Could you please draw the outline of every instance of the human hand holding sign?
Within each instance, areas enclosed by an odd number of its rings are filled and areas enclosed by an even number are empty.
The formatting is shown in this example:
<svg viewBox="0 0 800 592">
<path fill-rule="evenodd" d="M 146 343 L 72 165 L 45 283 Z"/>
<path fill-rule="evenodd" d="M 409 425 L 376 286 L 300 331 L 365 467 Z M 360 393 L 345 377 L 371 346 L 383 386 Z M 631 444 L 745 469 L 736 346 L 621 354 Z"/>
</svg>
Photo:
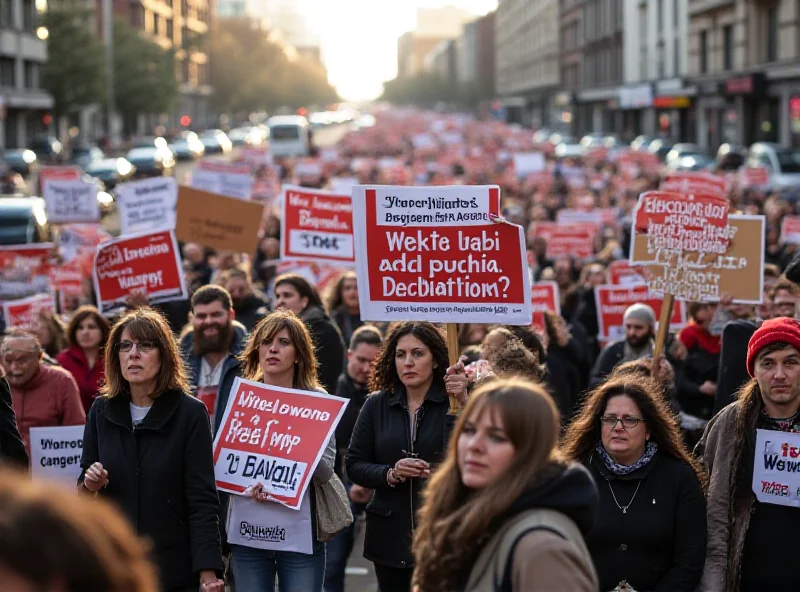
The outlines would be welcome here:
<svg viewBox="0 0 800 592">
<path fill-rule="evenodd" d="M 460 407 L 464 405 L 466 401 L 469 379 L 466 373 L 465 366 L 466 356 L 461 356 L 458 362 L 454 365 L 447 368 L 445 376 L 445 385 L 447 393 L 453 396 L 458 400 Z"/>
<path fill-rule="evenodd" d="M 90 492 L 97 492 L 108 484 L 108 471 L 104 469 L 102 464 L 98 462 L 94 462 L 86 471 L 84 475 L 84 485 Z"/>
</svg>

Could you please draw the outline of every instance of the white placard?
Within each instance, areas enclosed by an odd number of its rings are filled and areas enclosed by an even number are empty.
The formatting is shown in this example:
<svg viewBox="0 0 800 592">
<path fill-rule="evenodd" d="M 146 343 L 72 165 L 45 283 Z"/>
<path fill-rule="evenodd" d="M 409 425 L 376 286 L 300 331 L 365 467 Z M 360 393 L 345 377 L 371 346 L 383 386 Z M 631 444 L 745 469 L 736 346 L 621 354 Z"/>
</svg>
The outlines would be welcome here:
<svg viewBox="0 0 800 592">
<path fill-rule="evenodd" d="M 75 486 L 81 471 L 80 461 L 82 454 L 84 425 L 59 427 L 34 427 L 30 429 L 30 443 L 31 471 L 34 478 L 48 479 L 57 481 L 67 485 Z"/>
<path fill-rule="evenodd" d="M 229 543 L 266 550 L 295 552 L 312 555 L 313 549 L 310 495 L 307 491 L 298 510 L 294 510 L 279 503 L 267 502 L 257 502 L 243 496 L 231 496 L 227 530 Z"/>
<path fill-rule="evenodd" d="M 120 214 L 121 235 L 159 230 L 171 230 L 175 228 L 175 206 L 177 198 L 177 185 L 174 179 L 169 177 L 157 177 L 120 185 L 117 189 L 117 204 Z"/>
<path fill-rule="evenodd" d="M 197 189 L 240 199 L 250 200 L 252 188 L 254 178 L 250 173 L 248 165 L 241 165 L 212 161 L 200 161 L 192 173 L 191 186 Z"/>
<path fill-rule="evenodd" d="M 98 186 L 94 183 L 78 180 L 50 180 L 44 182 L 43 193 L 49 222 L 54 223 L 89 222 L 95 222 L 100 220 L 100 211 L 97 199 Z"/>
<path fill-rule="evenodd" d="M 758 429 L 756 441 L 752 488 L 759 502 L 794 507 L 800 507 L 800 433 L 795 433 Z"/>
<path fill-rule="evenodd" d="M 540 152 L 531 152 L 527 153 L 517 153 L 513 155 L 514 166 L 516 174 L 519 177 L 527 176 L 529 174 L 545 170 L 546 166 L 544 154 Z"/>
</svg>

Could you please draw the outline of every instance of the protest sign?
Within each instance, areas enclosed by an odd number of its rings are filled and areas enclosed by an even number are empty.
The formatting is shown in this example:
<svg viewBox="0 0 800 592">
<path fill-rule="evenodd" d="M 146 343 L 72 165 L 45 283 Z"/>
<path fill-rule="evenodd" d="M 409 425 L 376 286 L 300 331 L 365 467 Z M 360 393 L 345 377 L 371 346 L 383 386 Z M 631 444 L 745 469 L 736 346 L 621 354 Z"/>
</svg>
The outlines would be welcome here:
<svg viewBox="0 0 800 592">
<path fill-rule="evenodd" d="M 91 277 L 97 245 L 112 239 L 112 237 L 97 224 L 90 224 L 72 224 L 61 227 L 59 235 L 59 253 L 65 263 L 78 263 L 86 276 Z"/>
<path fill-rule="evenodd" d="M 39 293 L 47 293 L 50 288 L 50 280 L 49 275 L 51 267 L 50 259 L 54 251 L 54 243 L 42 243 L 33 245 L 0 245 L 0 300 L 7 300 L 29 296 Z"/>
<path fill-rule="evenodd" d="M 290 552 L 308 554 L 313 554 L 313 528 L 310 496 L 304 496 L 299 508 L 295 510 L 278 503 L 264 503 L 245 497 L 238 497 L 231 500 L 227 528 L 228 543 L 272 551 Z"/>
<path fill-rule="evenodd" d="M 770 185 L 770 170 L 765 166 L 758 167 L 745 167 L 740 170 L 740 182 L 742 186 L 749 187 L 765 187 Z"/>
<path fill-rule="evenodd" d="M 531 289 L 532 311 L 533 315 L 532 324 L 538 328 L 544 330 L 545 328 L 544 313 L 550 311 L 560 316 L 560 294 L 558 284 L 552 281 L 541 281 L 533 284 Z"/>
<path fill-rule="evenodd" d="M 178 193 L 175 233 L 178 239 L 187 242 L 193 242 L 205 247 L 250 254 L 254 253 L 258 245 L 258 235 L 264 208 L 262 203 L 252 202 L 180 186 Z"/>
<path fill-rule="evenodd" d="M 335 177 L 330 179 L 330 191 L 333 193 L 351 195 L 352 189 L 360 183 L 356 177 Z"/>
<path fill-rule="evenodd" d="M 177 185 L 175 179 L 170 177 L 157 177 L 124 184 L 117 187 L 116 194 L 122 235 L 159 230 L 170 230 L 175 228 L 175 208 L 177 197 Z"/>
<path fill-rule="evenodd" d="M 49 223 L 94 222 L 100 220 L 100 211 L 97 199 L 98 187 L 96 183 L 79 180 L 46 180 L 43 185 L 43 196 Z"/>
<path fill-rule="evenodd" d="M 522 228 L 508 223 L 492 223 L 499 209 L 499 188 L 492 186 L 418 187 L 396 186 L 359 186 L 353 189 L 353 205 L 357 268 L 361 316 L 365 320 L 421 320 L 450 323 L 462 322 L 524 324 L 531 323 L 530 279 L 526 264 L 527 256 Z"/>
<path fill-rule="evenodd" d="M 757 429 L 753 474 L 752 489 L 758 502 L 793 507 L 800 507 L 800 434 L 773 430 Z"/>
<path fill-rule="evenodd" d="M 241 147 L 239 151 L 239 157 L 241 160 L 252 168 L 257 168 L 259 167 L 273 164 L 273 159 L 270 150 L 266 147 Z"/>
<path fill-rule="evenodd" d="M 662 191 L 682 193 L 683 194 L 703 194 L 724 197 L 726 189 L 726 182 L 724 178 L 701 172 L 684 172 L 682 173 L 674 173 L 667 176 L 661 187 Z"/>
<path fill-rule="evenodd" d="M 57 292 L 59 300 L 59 310 L 63 313 L 66 309 L 67 297 L 76 297 L 80 298 L 84 293 L 84 280 L 86 277 L 80 262 L 73 262 L 55 266 L 50 269 L 50 279 L 52 288 Z"/>
<path fill-rule="evenodd" d="M 39 193 L 43 192 L 44 183 L 51 180 L 64 181 L 77 181 L 81 179 L 84 173 L 80 167 L 74 166 L 57 166 L 43 165 L 39 167 L 37 184 Z"/>
<path fill-rule="evenodd" d="M 56 308 L 52 294 L 37 294 L 25 298 L 7 301 L 1 301 L 3 318 L 5 323 L 6 329 L 16 328 L 25 329 L 32 329 L 36 327 L 38 323 L 38 316 L 43 311 L 47 311 L 55 314 Z"/>
<path fill-rule="evenodd" d="M 80 461 L 82 453 L 84 430 L 83 424 L 75 426 L 47 427 L 30 427 L 30 451 L 32 476 L 37 479 L 49 479 L 74 488 L 81 473 Z"/>
<path fill-rule="evenodd" d="M 305 159 L 296 163 L 293 169 L 294 176 L 299 179 L 307 179 L 311 180 L 320 178 L 323 172 L 322 163 L 315 159 Z"/>
<path fill-rule="evenodd" d="M 174 233 L 170 231 L 159 232 L 131 235 L 118 238 L 98 246 L 93 275 L 94 287 L 99 309 L 102 314 L 109 314 L 123 307 L 128 296 L 135 292 L 145 292 L 151 304 L 187 298 L 187 293 L 179 251 Z"/>
<path fill-rule="evenodd" d="M 248 487 L 262 482 L 267 493 L 290 508 L 299 509 L 312 475 L 349 401 L 345 399 L 321 393 L 274 387 L 258 382 L 235 378 L 214 444 L 215 476 L 218 490 L 240 495 Z"/>
<path fill-rule="evenodd" d="M 334 261 L 354 265 L 352 197 L 348 194 L 340 195 L 324 191 L 286 185 L 283 189 L 281 224 L 281 259 L 315 261 L 319 260 Z"/>
<path fill-rule="evenodd" d="M 192 174 L 192 187 L 205 191 L 240 199 L 249 200 L 251 196 L 253 178 L 250 172 L 250 166 L 246 164 L 231 164 L 217 161 L 201 160 L 195 168 Z"/>
<path fill-rule="evenodd" d="M 591 209 L 587 211 L 567 208 L 558 211 L 556 217 L 557 222 L 562 225 L 579 224 L 594 224 L 600 227 L 607 225 L 614 225 L 616 221 L 616 210 L 609 208 Z"/>
<path fill-rule="evenodd" d="M 623 316 L 628 307 L 637 303 L 645 303 L 654 310 L 657 319 L 660 318 L 663 300 L 650 296 L 646 285 L 625 286 L 605 285 L 595 286 L 595 298 L 599 331 L 598 338 L 605 340 L 616 340 L 624 338 Z M 669 320 L 669 330 L 677 330 L 683 327 L 687 321 L 684 302 L 674 301 L 672 314 Z"/>
<path fill-rule="evenodd" d="M 609 263 L 608 270 L 609 282 L 613 285 L 629 285 L 646 283 L 645 279 L 640 273 L 638 269 L 632 266 L 628 260 L 617 260 Z"/>
<path fill-rule="evenodd" d="M 592 222 L 585 223 L 562 224 L 555 222 L 536 222 L 534 226 L 534 238 L 543 238 L 547 243 L 546 256 L 550 258 L 567 255 L 580 259 L 591 257 L 594 252 L 594 240 L 598 230 L 596 225 Z"/>
<path fill-rule="evenodd" d="M 784 216 L 781 225 L 780 242 L 789 244 L 800 245 L 800 216 Z"/>
<path fill-rule="evenodd" d="M 524 177 L 530 174 L 539 172 L 546 169 L 546 164 L 544 154 L 540 152 L 530 152 L 526 153 L 517 153 L 513 155 L 514 169 L 517 177 Z"/>
</svg>

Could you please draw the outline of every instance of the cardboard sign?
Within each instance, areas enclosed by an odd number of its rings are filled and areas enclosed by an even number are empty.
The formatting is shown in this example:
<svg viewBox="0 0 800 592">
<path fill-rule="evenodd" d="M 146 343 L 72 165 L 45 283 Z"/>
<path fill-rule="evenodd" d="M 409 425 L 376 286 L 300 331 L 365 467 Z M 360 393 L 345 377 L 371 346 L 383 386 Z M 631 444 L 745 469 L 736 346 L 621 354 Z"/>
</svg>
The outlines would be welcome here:
<svg viewBox="0 0 800 592">
<path fill-rule="evenodd" d="M 593 222 L 586 223 L 564 224 L 553 222 L 536 222 L 534 228 L 534 237 L 544 239 L 547 243 L 546 257 L 551 258 L 568 255 L 579 259 L 590 258 L 594 252 L 594 240 L 597 233 L 597 227 Z"/>
<path fill-rule="evenodd" d="M 245 200 L 250 200 L 253 181 L 249 165 L 231 164 L 217 161 L 201 160 L 196 167 L 192 174 L 192 186 L 200 190 Z"/>
<path fill-rule="evenodd" d="M 48 221 L 52 223 L 95 222 L 100 220 L 100 211 L 97 199 L 98 187 L 96 183 L 79 180 L 75 181 L 53 180 L 46 180 L 43 185 L 43 196 L 48 217 Z"/>
<path fill-rule="evenodd" d="M 647 283 L 645 279 L 641 274 L 640 270 L 632 266 L 628 260 L 617 260 L 610 263 L 608 267 L 608 275 L 610 284 L 615 285 L 626 285 L 624 286 Z"/>
<path fill-rule="evenodd" d="M 752 490 L 759 502 L 798 508 L 800 504 L 800 434 L 789 432 L 757 429 L 753 473 Z"/>
<path fill-rule="evenodd" d="M 177 197 L 177 185 L 175 179 L 170 177 L 156 177 L 135 182 L 123 184 L 118 187 L 116 193 L 122 235 L 160 230 L 170 230 L 175 228 L 175 208 Z"/>
<path fill-rule="evenodd" d="M 550 311 L 560 316 L 560 294 L 558 284 L 552 281 L 540 281 L 532 285 L 531 292 L 532 307 L 533 319 L 532 324 L 541 329 L 545 329 L 544 313 Z"/>
<path fill-rule="evenodd" d="M 39 294 L 25 298 L 1 302 L 3 318 L 5 323 L 6 329 L 16 328 L 23 329 L 32 329 L 36 327 L 38 323 L 38 316 L 44 309 L 52 314 L 56 312 L 55 302 L 51 294 Z"/>
<path fill-rule="evenodd" d="M 740 181 L 743 186 L 750 187 L 762 187 L 769 186 L 770 182 L 770 170 L 765 166 L 758 167 L 746 167 L 741 170 L 740 175 Z"/>
<path fill-rule="evenodd" d="M 514 169 L 517 177 L 524 177 L 530 174 L 539 172 L 546 169 L 546 164 L 544 154 L 540 152 L 531 152 L 527 153 L 517 153 L 513 155 Z"/>
<path fill-rule="evenodd" d="M 517 225 L 491 222 L 499 208 L 499 188 L 491 186 L 415 187 L 393 186 L 358 186 L 353 191 L 356 255 L 361 318 L 367 320 L 424 320 L 434 322 L 457 322 L 531 324 L 530 284 L 523 229 Z"/>
<path fill-rule="evenodd" d="M 186 242 L 193 242 L 205 247 L 249 254 L 254 253 L 258 245 L 258 234 L 265 206 L 260 203 L 252 202 L 180 186 L 176 211 L 176 235 L 179 240 Z"/>
<path fill-rule="evenodd" d="M 326 394 L 274 387 L 257 382 L 236 378 L 231 390 L 221 424 L 214 441 L 214 459 L 217 490 L 240 494 L 249 486 L 262 483 L 267 493 L 290 508 L 299 509 L 313 473 L 349 401 Z"/>
<path fill-rule="evenodd" d="M 765 218 L 761 216 L 729 215 L 726 233 L 730 238 L 729 248 L 722 253 L 699 253 L 687 252 L 675 257 L 659 256 L 657 263 L 642 267 L 642 274 L 648 283 L 651 295 L 661 297 L 665 293 L 672 293 L 676 298 L 688 301 L 718 301 L 723 294 L 730 294 L 736 302 L 760 304 L 763 296 L 763 274 L 765 239 Z M 637 234 L 633 238 L 631 253 L 631 263 L 651 260 L 654 254 L 648 250 L 648 240 Z"/>
<path fill-rule="evenodd" d="M 643 303 L 648 305 L 654 310 L 657 323 L 660 317 L 663 299 L 650 296 L 646 285 L 626 286 L 601 285 L 594 288 L 599 330 L 598 338 L 611 341 L 618 340 L 624 338 L 623 316 L 628 307 L 637 303 Z M 670 319 L 670 331 L 678 330 L 684 326 L 686 322 L 685 304 L 677 299 L 674 303 L 673 313 Z"/>
<path fill-rule="evenodd" d="M 668 176 L 662 184 L 662 191 L 675 192 L 685 194 L 700 194 L 713 195 L 724 197 L 726 189 L 726 182 L 724 178 L 718 177 L 707 173 L 697 172 L 686 172 L 682 173 L 674 173 Z"/>
<path fill-rule="evenodd" d="M 334 261 L 354 265 L 353 223 L 352 200 L 350 194 L 338 195 L 323 191 L 288 185 L 283 188 L 281 224 L 281 259 L 315 261 L 319 260 Z"/>
<path fill-rule="evenodd" d="M 50 427 L 30 427 L 30 445 L 31 471 L 33 478 L 52 480 L 74 488 L 81 473 L 80 461 L 82 454 L 84 425 L 76 426 Z"/>
<path fill-rule="evenodd" d="M 47 292 L 50 288 L 50 279 L 49 275 L 51 267 L 50 260 L 55 247 L 53 243 L 42 243 L 40 244 L 18 245 L 0 245 L 0 300 L 10 300 Z"/>
<path fill-rule="evenodd" d="M 784 216 L 781 225 L 781 235 L 780 242 L 785 243 L 799 245 L 800 243 L 800 216 Z"/>
<path fill-rule="evenodd" d="M 157 303 L 185 299 L 187 292 L 177 243 L 173 231 L 158 232 L 126 236 L 118 238 L 98 246 L 93 276 L 94 286 L 100 312 L 104 314 L 109 314 L 123 307 L 128 296 L 135 292 L 145 292 L 151 303 Z"/>
</svg>

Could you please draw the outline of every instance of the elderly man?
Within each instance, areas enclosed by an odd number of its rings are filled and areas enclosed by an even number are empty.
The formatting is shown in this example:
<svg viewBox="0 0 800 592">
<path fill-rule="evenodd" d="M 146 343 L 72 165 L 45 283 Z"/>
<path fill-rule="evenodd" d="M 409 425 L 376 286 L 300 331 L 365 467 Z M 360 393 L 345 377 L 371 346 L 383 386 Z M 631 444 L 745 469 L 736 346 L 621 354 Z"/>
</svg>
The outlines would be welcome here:
<svg viewBox="0 0 800 592">
<path fill-rule="evenodd" d="M 85 414 L 81 401 L 77 384 L 71 374 L 64 369 L 43 363 L 43 351 L 36 337 L 28 333 L 12 331 L 3 341 L 0 351 L 0 357 L 11 391 L 13 404 L 20 433 L 30 453 L 30 428 L 37 427 L 71 426 L 85 424 Z"/>
<path fill-rule="evenodd" d="M 653 309 L 646 304 L 638 303 L 629 307 L 625 312 L 623 318 L 624 339 L 611 343 L 604 348 L 597 359 L 591 373 L 590 386 L 594 387 L 603 382 L 619 364 L 634 361 L 652 356 L 654 347 L 656 319 Z"/>
</svg>

